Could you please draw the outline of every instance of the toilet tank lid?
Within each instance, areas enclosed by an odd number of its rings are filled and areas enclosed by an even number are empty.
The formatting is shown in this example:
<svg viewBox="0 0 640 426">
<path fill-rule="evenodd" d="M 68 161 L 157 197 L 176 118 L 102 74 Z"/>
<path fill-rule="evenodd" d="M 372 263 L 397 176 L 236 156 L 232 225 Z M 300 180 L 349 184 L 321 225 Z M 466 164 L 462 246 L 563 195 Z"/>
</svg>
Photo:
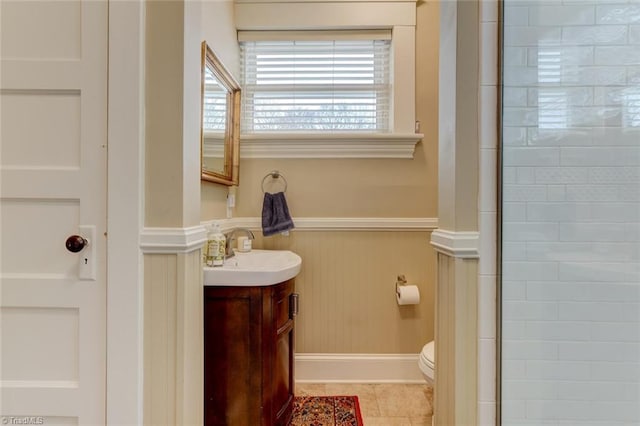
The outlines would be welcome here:
<svg viewBox="0 0 640 426">
<path fill-rule="evenodd" d="M 433 363 L 434 363 L 435 359 L 435 345 L 434 341 L 432 341 L 424 345 L 421 355 Z"/>
</svg>

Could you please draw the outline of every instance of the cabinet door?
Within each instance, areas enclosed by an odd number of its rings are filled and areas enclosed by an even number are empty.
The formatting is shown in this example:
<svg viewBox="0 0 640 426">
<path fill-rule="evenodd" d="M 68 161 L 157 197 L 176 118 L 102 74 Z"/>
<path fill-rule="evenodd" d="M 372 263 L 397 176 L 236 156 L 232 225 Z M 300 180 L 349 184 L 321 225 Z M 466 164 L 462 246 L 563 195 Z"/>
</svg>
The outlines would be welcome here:
<svg viewBox="0 0 640 426">
<path fill-rule="evenodd" d="M 272 361 L 271 382 L 272 407 L 275 425 L 287 425 L 292 415 L 294 392 L 294 313 L 292 307 L 292 296 L 294 288 L 294 281 L 290 280 L 274 288 L 271 299 L 271 305 L 274 319 L 272 332 L 275 336 L 273 351 L 274 357 Z"/>
<path fill-rule="evenodd" d="M 260 288 L 243 288 L 205 287 L 204 299 L 204 333 L 205 337 L 204 348 L 204 393 L 205 399 L 204 422 L 205 426 L 255 426 L 261 424 L 261 385 L 262 357 L 260 332 L 262 321 L 262 297 Z"/>
</svg>

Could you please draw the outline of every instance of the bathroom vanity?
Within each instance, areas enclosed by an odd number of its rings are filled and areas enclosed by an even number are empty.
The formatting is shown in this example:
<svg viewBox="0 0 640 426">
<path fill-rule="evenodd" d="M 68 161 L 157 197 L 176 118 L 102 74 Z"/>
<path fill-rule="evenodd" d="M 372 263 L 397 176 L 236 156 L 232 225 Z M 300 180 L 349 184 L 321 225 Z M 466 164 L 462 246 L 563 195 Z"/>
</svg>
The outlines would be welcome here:
<svg viewBox="0 0 640 426">
<path fill-rule="evenodd" d="M 223 268 L 204 268 L 204 426 L 271 426 L 288 425 L 292 415 L 294 391 L 294 320 L 297 313 L 297 296 L 294 292 L 294 277 L 300 269 L 300 258 L 293 253 L 288 252 L 297 258 L 297 266 L 289 273 L 277 276 L 294 276 L 274 284 L 268 283 L 277 277 L 266 270 L 257 275 L 260 281 L 252 283 L 246 274 L 242 281 L 234 282 L 236 275 L 232 273 L 229 286 L 216 281 L 224 278 L 229 269 L 237 268 L 238 276 L 242 275 L 242 268 L 256 268 L 256 258 L 261 254 L 257 251 L 253 259 L 243 255 Z"/>
</svg>

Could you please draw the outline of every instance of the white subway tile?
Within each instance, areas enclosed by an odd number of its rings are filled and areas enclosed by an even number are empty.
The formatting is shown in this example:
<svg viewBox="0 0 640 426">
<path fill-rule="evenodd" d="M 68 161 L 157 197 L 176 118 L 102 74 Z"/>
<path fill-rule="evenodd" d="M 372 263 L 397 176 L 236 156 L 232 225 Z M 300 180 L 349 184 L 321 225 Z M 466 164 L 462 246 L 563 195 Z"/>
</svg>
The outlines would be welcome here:
<svg viewBox="0 0 640 426">
<path fill-rule="evenodd" d="M 552 46 L 529 47 L 527 53 L 527 64 L 531 67 L 538 67 L 539 58 L 551 54 L 558 54 L 562 59 L 562 65 L 566 67 L 570 65 L 579 65 L 584 66 L 593 65 L 594 47 L 590 46 L 568 46 L 550 45 Z"/>
<path fill-rule="evenodd" d="M 478 353 L 479 357 L 478 362 L 478 399 L 481 401 L 495 401 L 496 395 L 496 389 L 495 385 L 496 381 L 496 343 L 495 339 L 480 339 L 479 342 Z"/>
<path fill-rule="evenodd" d="M 497 22 L 484 22 L 480 24 L 480 39 L 481 43 L 480 48 L 480 81 L 482 85 L 496 85 L 498 80 L 498 29 Z"/>
<path fill-rule="evenodd" d="M 497 149 L 480 149 L 480 174 L 479 195 L 478 199 L 480 212 L 497 212 Z"/>
<path fill-rule="evenodd" d="M 626 81 L 627 85 L 636 86 L 640 83 L 640 66 L 628 66 L 627 69 L 627 74 Z"/>
<path fill-rule="evenodd" d="M 562 36 L 560 28 L 552 27 L 523 27 L 505 26 L 504 31 L 504 44 L 507 46 L 537 46 L 541 44 L 553 42 L 560 42 Z"/>
<path fill-rule="evenodd" d="M 626 87 L 617 87 L 606 86 L 602 87 L 594 87 L 594 105 L 599 106 L 614 106 L 621 107 L 624 101 L 629 89 Z"/>
<path fill-rule="evenodd" d="M 481 127 L 480 132 L 480 144 L 481 148 L 495 149 L 498 144 L 497 94 L 497 86 L 481 86 L 481 96 L 480 100 L 481 104 L 480 113 L 480 123 Z"/>
<path fill-rule="evenodd" d="M 567 200 L 573 202 L 636 202 L 640 200 L 640 194 L 639 185 L 634 184 L 632 185 L 567 185 L 566 189 Z"/>
<path fill-rule="evenodd" d="M 621 223 L 563 223 L 559 225 L 559 241 L 566 241 L 607 242 L 613 242 L 630 241 L 628 233 L 632 230 L 627 224 Z"/>
<path fill-rule="evenodd" d="M 626 363 L 596 362 L 591 362 L 591 371 L 590 378 L 594 381 L 601 381 L 624 382 L 635 383 L 640 382 L 640 364 L 636 360 Z"/>
<path fill-rule="evenodd" d="M 638 314 L 640 307 L 637 303 L 612 303 L 595 301 L 593 302 L 562 302 L 558 303 L 558 315 L 560 320 L 577 321 L 626 322 L 639 322 Z"/>
<path fill-rule="evenodd" d="M 584 127 L 607 126 L 614 126 L 619 125 L 622 121 L 622 110 L 618 107 L 572 107 L 566 119 L 567 126 L 572 127 Z"/>
<path fill-rule="evenodd" d="M 553 281 L 558 279 L 558 262 L 535 262 L 531 261 L 521 262 L 504 261 L 502 271 L 504 279 L 526 281 L 530 280 L 541 281 Z"/>
<path fill-rule="evenodd" d="M 503 279 L 501 288 L 502 294 L 502 301 L 509 300 L 516 300 L 523 301 L 527 298 L 526 293 L 526 282 L 522 281 L 514 281 Z"/>
<path fill-rule="evenodd" d="M 594 414 L 593 406 L 586 402 L 581 401 L 533 400 L 527 401 L 526 414 L 527 417 L 538 419 L 554 419 L 582 420 L 587 421 L 593 419 Z"/>
<path fill-rule="evenodd" d="M 588 286 L 587 298 L 591 301 L 610 302 L 627 302 L 632 304 L 632 306 L 640 306 L 640 285 L 637 283 L 593 283 Z"/>
<path fill-rule="evenodd" d="M 503 68 L 510 67 L 523 67 L 527 65 L 527 48 L 523 47 L 515 47 L 503 46 Z"/>
<path fill-rule="evenodd" d="M 517 3 L 512 2 L 510 3 L 504 3 L 504 21 L 505 25 L 512 26 L 527 26 L 529 18 L 528 19 L 529 8 L 525 6 L 519 8 Z"/>
<path fill-rule="evenodd" d="M 503 360 L 502 365 L 502 378 L 513 380 L 522 379 L 526 377 L 526 365 L 527 361 L 523 360 Z"/>
<path fill-rule="evenodd" d="M 640 264 L 636 262 L 600 263 L 588 262 L 590 263 L 569 263 L 565 262 L 560 264 L 558 272 L 560 280 L 565 281 L 598 282 L 640 282 Z"/>
<path fill-rule="evenodd" d="M 540 184 L 555 184 L 586 183 L 589 170 L 590 169 L 577 167 L 537 167 L 535 170 L 535 183 Z"/>
<path fill-rule="evenodd" d="M 503 121 L 505 125 L 522 126 L 538 126 L 538 108 L 526 108 L 508 107 L 503 108 Z"/>
<path fill-rule="evenodd" d="M 537 320 L 552 320 L 558 318 L 558 304 L 551 302 L 512 301 L 503 301 L 503 317 L 512 320 L 524 320 L 528 321 Z"/>
<path fill-rule="evenodd" d="M 640 184 L 640 167 L 593 167 L 588 170 L 588 182 L 596 184 Z M 628 207 L 633 207 L 633 205 L 629 205 Z"/>
<path fill-rule="evenodd" d="M 560 157 L 561 165 L 568 166 L 640 166 L 640 150 L 636 147 L 568 147 L 561 148 Z"/>
<path fill-rule="evenodd" d="M 629 27 L 629 43 L 632 44 L 640 44 L 640 25 L 633 25 Z"/>
<path fill-rule="evenodd" d="M 481 339 L 495 339 L 496 335 L 496 275 L 480 275 L 478 282 L 478 337 Z"/>
<path fill-rule="evenodd" d="M 511 223 L 504 223 L 503 228 L 503 241 L 557 241 L 559 229 L 557 224 L 549 223 L 520 223 L 515 222 Z"/>
<path fill-rule="evenodd" d="M 553 202 L 566 201 L 566 187 L 563 185 L 549 185 L 547 188 L 547 199 L 549 202 Z"/>
<path fill-rule="evenodd" d="M 503 198 L 504 202 L 512 203 L 513 202 L 540 201 L 547 201 L 547 187 L 543 185 L 526 185 L 520 184 L 518 185 L 503 185 Z"/>
<path fill-rule="evenodd" d="M 516 183 L 519 185 L 535 185 L 536 181 L 535 180 L 535 172 L 536 168 L 532 167 L 519 167 L 517 170 L 517 178 Z"/>
<path fill-rule="evenodd" d="M 558 342 L 558 351 L 559 359 L 563 360 L 580 361 L 598 361 L 621 362 L 632 362 L 640 359 L 640 344 L 636 343 L 601 342 Z"/>
<path fill-rule="evenodd" d="M 562 400 L 607 401 L 637 401 L 640 397 L 640 388 L 638 384 L 626 383 L 604 383 L 600 382 L 596 383 L 592 382 L 570 382 L 560 381 L 555 383 L 557 391 L 558 398 Z"/>
<path fill-rule="evenodd" d="M 526 285 L 526 296 L 527 300 L 536 301 L 567 301 L 588 300 L 588 287 L 581 283 L 551 282 L 529 281 Z M 571 307 L 564 306 L 564 309 L 571 309 Z M 582 306 L 581 304 L 578 308 L 579 310 Z M 584 312 L 580 311 L 581 315 Z"/>
<path fill-rule="evenodd" d="M 552 361 L 538 360 L 532 359 L 526 361 L 526 368 L 527 378 L 535 380 L 584 380 L 589 377 L 591 369 L 590 364 L 586 362 L 574 362 L 560 361 L 556 360 Z"/>
<path fill-rule="evenodd" d="M 537 87 L 528 89 L 528 106 L 542 106 L 546 105 L 556 109 L 565 109 L 568 111 L 574 111 L 568 106 L 589 106 L 593 105 L 594 99 L 594 87 L 562 87 L 549 87 L 539 88 Z"/>
<path fill-rule="evenodd" d="M 592 144 L 602 146 L 623 146 L 627 145 L 636 149 L 640 138 L 640 128 L 599 128 L 589 129 L 592 133 Z M 625 155 L 625 152 L 620 154 Z"/>
<path fill-rule="evenodd" d="M 540 148 L 534 147 L 518 148 L 508 147 L 504 149 L 503 158 L 504 165 L 509 166 L 555 166 L 560 165 L 560 150 L 557 148 Z M 573 154 L 576 158 L 572 161 L 577 161 L 579 153 Z M 568 160 L 572 160 L 571 156 Z"/>
<path fill-rule="evenodd" d="M 521 65 L 507 66 L 505 63 L 503 73 L 502 80 L 504 87 L 519 87 L 536 86 L 539 84 L 538 80 L 539 76 L 537 68 L 530 66 L 519 66 Z"/>
<path fill-rule="evenodd" d="M 591 338 L 593 341 L 606 342 L 640 342 L 640 327 L 638 323 L 590 323 L 591 333 Z M 640 310 L 638 313 L 640 317 Z"/>
<path fill-rule="evenodd" d="M 479 244 L 480 260 L 479 258 L 478 268 L 479 274 L 488 275 L 495 275 L 497 267 L 497 259 L 496 255 L 497 251 L 497 243 L 496 239 L 497 231 L 497 212 L 481 212 L 479 219 L 480 231 Z"/>
<path fill-rule="evenodd" d="M 509 378 L 505 378 L 502 389 L 503 395 L 512 400 L 527 400 L 531 399 L 540 400 L 553 400 L 558 398 L 557 384 L 555 382 L 547 380 L 534 381 L 528 380 L 510 380 Z"/>
<path fill-rule="evenodd" d="M 564 66 L 561 75 L 561 83 L 567 85 L 595 86 L 618 85 L 624 85 L 627 77 L 627 69 L 623 66 L 600 66 L 586 67 L 578 65 L 572 66 Z"/>
<path fill-rule="evenodd" d="M 637 65 L 640 61 L 640 49 L 638 46 L 628 45 L 623 46 L 608 46 L 596 47 L 595 54 L 595 65 Z"/>
<path fill-rule="evenodd" d="M 531 8 L 529 12 L 529 25 L 534 26 L 563 26 L 561 27 L 576 25 L 593 25 L 595 22 L 595 7 L 592 5 L 573 5 L 569 6 L 557 5 L 555 6 L 544 6 Z"/>
<path fill-rule="evenodd" d="M 502 348 L 502 355 L 504 360 L 558 360 L 558 343 L 552 342 L 548 342 L 512 341 L 503 341 Z"/>
<path fill-rule="evenodd" d="M 516 168 L 514 167 L 508 167 L 506 166 L 502 168 L 502 174 L 501 178 L 503 184 L 515 184 L 516 182 Z"/>
<path fill-rule="evenodd" d="M 521 320 L 513 321 L 507 320 L 502 321 L 501 335 L 502 341 L 508 340 L 510 341 L 525 340 L 525 327 L 526 321 Z"/>
<path fill-rule="evenodd" d="M 505 261 L 515 261 L 536 260 L 528 257 L 527 252 L 527 244 L 524 242 L 504 242 L 502 245 L 502 259 Z M 547 259 L 541 259 L 544 260 L 549 260 Z"/>
<path fill-rule="evenodd" d="M 591 332 L 589 323 L 583 322 L 555 321 L 527 321 L 525 329 L 525 337 L 527 340 L 564 341 L 588 341 L 591 336 Z"/>
<path fill-rule="evenodd" d="M 508 424 L 514 423 L 514 420 L 525 420 L 526 410 L 526 401 L 522 400 L 509 400 L 507 399 L 502 401 L 501 406 L 501 412 L 503 421 L 508 420 Z"/>
<path fill-rule="evenodd" d="M 551 147 L 560 146 L 578 146 L 591 145 L 592 129 L 550 129 L 528 128 L 527 131 L 527 144 L 533 146 L 542 147 L 547 146 Z"/>
<path fill-rule="evenodd" d="M 502 141 L 504 146 L 521 146 L 526 145 L 527 133 L 527 127 L 503 127 L 502 132 Z"/>
<path fill-rule="evenodd" d="M 618 4 L 616 5 L 608 5 L 598 6 L 596 9 L 596 22 L 599 24 L 609 25 L 616 24 L 627 24 L 636 22 L 640 22 L 640 5 L 634 4 Z"/>
<path fill-rule="evenodd" d="M 624 243 L 584 242 L 531 242 L 526 244 L 525 260 L 540 261 L 579 262 L 615 262 L 632 261 L 637 262 L 640 258 L 640 249 L 637 244 L 631 243 Z"/>
<path fill-rule="evenodd" d="M 533 222 L 556 222 L 579 221 L 584 221 L 588 218 L 589 211 L 574 204 L 564 203 L 550 203 L 552 202 L 536 203 L 532 202 L 527 204 L 527 209 L 526 216 L 528 221 Z"/>
<path fill-rule="evenodd" d="M 625 44 L 627 37 L 628 27 L 624 25 L 603 25 L 599 26 L 562 27 L 562 39 L 563 43 L 581 45 L 623 44 Z"/>
<path fill-rule="evenodd" d="M 502 99 L 504 107 L 526 107 L 528 104 L 527 98 L 528 94 L 527 89 L 522 87 L 505 87 L 503 90 L 503 99 Z M 528 105 L 531 106 L 536 106 L 534 105 Z"/>
</svg>

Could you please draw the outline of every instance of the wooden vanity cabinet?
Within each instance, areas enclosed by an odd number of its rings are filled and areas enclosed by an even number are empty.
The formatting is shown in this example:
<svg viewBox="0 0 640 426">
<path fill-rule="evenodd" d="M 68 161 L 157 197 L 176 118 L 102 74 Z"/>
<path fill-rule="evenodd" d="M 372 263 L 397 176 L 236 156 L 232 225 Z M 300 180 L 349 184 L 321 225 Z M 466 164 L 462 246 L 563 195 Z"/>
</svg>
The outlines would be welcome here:
<svg viewBox="0 0 640 426">
<path fill-rule="evenodd" d="M 294 317 L 297 304 L 294 293 L 294 278 L 276 285 L 257 287 L 232 287 L 204 286 L 204 426 L 287 426 L 291 418 L 293 407 L 294 377 Z"/>
</svg>

